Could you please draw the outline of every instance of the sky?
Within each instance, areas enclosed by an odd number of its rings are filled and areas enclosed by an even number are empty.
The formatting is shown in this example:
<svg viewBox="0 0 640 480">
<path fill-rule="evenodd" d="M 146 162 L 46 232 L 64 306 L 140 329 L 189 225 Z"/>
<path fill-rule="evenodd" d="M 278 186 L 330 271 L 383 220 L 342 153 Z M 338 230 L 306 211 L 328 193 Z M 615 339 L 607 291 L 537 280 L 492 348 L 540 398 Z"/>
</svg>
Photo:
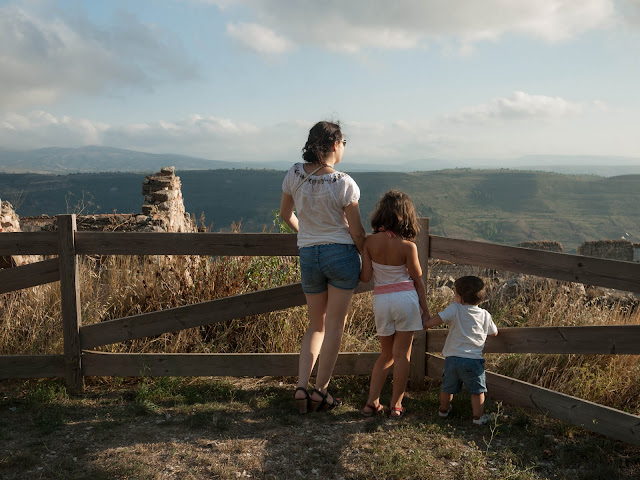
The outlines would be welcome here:
<svg viewBox="0 0 640 480">
<path fill-rule="evenodd" d="M 348 143 L 343 162 L 391 164 L 435 158 L 457 166 L 480 160 L 507 166 L 512 159 L 530 155 L 598 155 L 640 158 L 640 0 L 215 0 L 112 0 L 106 1 L 0 0 L 0 149 L 23 149 L 96 145 L 159 153 L 173 153 L 210 159 L 242 162 L 298 160 L 310 127 L 319 120 L 339 120 Z"/>
</svg>

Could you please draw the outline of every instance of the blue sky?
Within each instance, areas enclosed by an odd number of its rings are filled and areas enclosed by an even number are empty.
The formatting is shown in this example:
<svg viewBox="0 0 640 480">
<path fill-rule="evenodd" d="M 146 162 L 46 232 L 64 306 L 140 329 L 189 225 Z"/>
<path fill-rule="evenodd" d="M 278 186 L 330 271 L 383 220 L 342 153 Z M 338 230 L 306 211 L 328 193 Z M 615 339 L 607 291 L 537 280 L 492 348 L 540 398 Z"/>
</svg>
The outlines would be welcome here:
<svg viewBox="0 0 640 480">
<path fill-rule="evenodd" d="M 640 0 L 421 0 L 370 1 L 298 0 L 166 0 L 106 1 L 0 0 L 0 147 L 14 149 L 100 145 L 159 153 L 175 153 L 219 160 L 248 161 L 296 160 L 311 125 L 321 119 L 340 119 L 349 142 L 343 162 L 382 164 L 437 158 L 455 166 L 479 159 L 508 167 L 509 160 L 528 155 L 598 155 L 640 158 Z"/>
</svg>

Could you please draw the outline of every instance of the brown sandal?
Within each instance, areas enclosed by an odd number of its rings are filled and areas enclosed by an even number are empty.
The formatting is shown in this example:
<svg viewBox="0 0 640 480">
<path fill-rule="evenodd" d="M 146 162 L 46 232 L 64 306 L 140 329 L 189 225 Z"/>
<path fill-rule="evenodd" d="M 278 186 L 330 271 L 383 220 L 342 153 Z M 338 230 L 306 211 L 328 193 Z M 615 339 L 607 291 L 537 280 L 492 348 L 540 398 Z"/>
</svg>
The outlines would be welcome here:
<svg viewBox="0 0 640 480">
<path fill-rule="evenodd" d="M 310 396 L 307 390 L 303 387 L 297 387 L 294 393 L 294 398 L 300 414 L 304 414 L 309 413 L 310 409 Z M 305 393 L 305 398 L 296 398 L 295 393 L 300 390 Z"/>
<path fill-rule="evenodd" d="M 329 393 L 324 394 L 319 390 L 314 388 L 313 391 L 322 397 L 322 401 L 317 401 L 310 397 L 310 407 L 311 411 L 318 411 L 331 410 L 342 405 L 342 401 L 334 396 L 333 400 L 330 404 L 327 400 Z"/>
</svg>

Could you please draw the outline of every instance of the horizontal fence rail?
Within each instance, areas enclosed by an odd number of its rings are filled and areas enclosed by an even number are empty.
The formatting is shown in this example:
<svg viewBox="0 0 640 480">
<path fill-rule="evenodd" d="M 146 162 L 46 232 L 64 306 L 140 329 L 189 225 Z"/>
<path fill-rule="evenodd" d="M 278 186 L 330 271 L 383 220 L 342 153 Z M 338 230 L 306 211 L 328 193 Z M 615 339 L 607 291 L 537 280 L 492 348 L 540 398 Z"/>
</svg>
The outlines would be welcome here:
<svg viewBox="0 0 640 480">
<path fill-rule="evenodd" d="M 0 235 L 0 256 L 29 255 L 58 255 L 59 247 L 58 234 L 54 232 L 2 232 Z"/>
<path fill-rule="evenodd" d="M 522 406 L 563 421 L 612 438 L 640 446 L 640 417 L 618 410 L 540 387 L 515 379 L 487 371 L 486 376 L 486 382 L 489 396 L 512 405 Z M 444 367 L 444 358 L 433 355 L 427 353 L 427 375 L 432 378 L 440 378 Z"/>
<path fill-rule="evenodd" d="M 12 268 L 0 270 L 0 294 L 53 282 L 60 280 L 59 260 L 56 258 Z"/>
<path fill-rule="evenodd" d="M 122 354 L 95 352 L 84 352 L 83 357 L 83 374 L 91 376 L 240 376 L 296 376 L 298 372 L 298 361 L 299 357 L 298 353 L 278 354 L 145 354 Z M 369 374 L 379 354 L 375 352 L 363 353 L 340 353 L 334 371 L 335 375 L 360 375 Z"/>
<path fill-rule="evenodd" d="M 65 371 L 65 361 L 63 355 L 0 355 L 0 378 L 41 378 L 64 377 Z"/>
<path fill-rule="evenodd" d="M 623 354 L 640 355 L 640 325 L 608 325 L 606 326 L 546 327 L 532 327 L 500 328 L 498 336 L 487 338 L 483 353 L 530 353 L 553 354 Z M 427 352 L 442 352 L 448 333 L 447 329 L 428 330 L 427 339 Z"/>
<path fill-rule="evenodd" d="M 300 283 L 198 303 L 99 323 L 81 326 L 80 330 L 81 348 L 86 349 L 108 344 L 156 335 L 164 333 L 213 324 L 225 321 L 289 308 L 306 304 Z M 359 283 L 356 293 L 372 290 L 372 283 Z"/>
<path fill-rule="evenodd" d="M 456 263 L 473 265 L 493 269 L 533 275 L 566 281 L 575 282 L 633 292 L 640 292 L 640 263 L 620 261 L 530 249 L 473 241 L 454 239 L 430 235 L 430 257 L 449 261 Z"/>
<path fill-rule="evenodd" d="M 187 255 L 234 256 L 298 256 L 297 236 L 289 234 L 235 233 L 132 233 L 115 232 L 106 234 L 102 232 L 79 232 L 75 234 L 77 254 L 120 255 Z"/>
</svg>

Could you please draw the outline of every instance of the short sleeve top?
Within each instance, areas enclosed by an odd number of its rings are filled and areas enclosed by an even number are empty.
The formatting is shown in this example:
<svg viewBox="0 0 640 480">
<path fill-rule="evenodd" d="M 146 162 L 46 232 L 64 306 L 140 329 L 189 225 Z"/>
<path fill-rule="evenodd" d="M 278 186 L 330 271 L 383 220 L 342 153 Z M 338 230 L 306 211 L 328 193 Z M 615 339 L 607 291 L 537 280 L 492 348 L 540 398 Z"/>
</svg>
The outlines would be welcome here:
<svg viewBox="0 0 640 480">
<path fill-rule="evenodd" d="M 489 312 L 475 305 L 469 305 L 453 302 L 443 311 L 438 314 L 444 323 L 450 325 L 450 331 L 445 341 L 445 345 L 442 352 L 445 357 L 454 356 L 459 357 L 481 359 L 484 346 L 487 336 L 496 334 L 498 330 Z"/>
<path fill-rule="evenodd" d="M 359 200 L 360 190 L 356 183 L 348 174 L 336 171 L 330 174 L 318 175 L 308 175 L 303 168 L 303 163 L 296 163 L 289 170 L 284 178 L 282 187 L 283 192 L 293 197 L 297 216 L 299 221 L 299 229 L 297 237 L 297 246 L 302 247 L 324 244 L 355 244 L 348 230 L 349 225 L 344 211 L 345 207 Z M 301 186 L 297 188 L 301 181 Z"/>
</svg>

